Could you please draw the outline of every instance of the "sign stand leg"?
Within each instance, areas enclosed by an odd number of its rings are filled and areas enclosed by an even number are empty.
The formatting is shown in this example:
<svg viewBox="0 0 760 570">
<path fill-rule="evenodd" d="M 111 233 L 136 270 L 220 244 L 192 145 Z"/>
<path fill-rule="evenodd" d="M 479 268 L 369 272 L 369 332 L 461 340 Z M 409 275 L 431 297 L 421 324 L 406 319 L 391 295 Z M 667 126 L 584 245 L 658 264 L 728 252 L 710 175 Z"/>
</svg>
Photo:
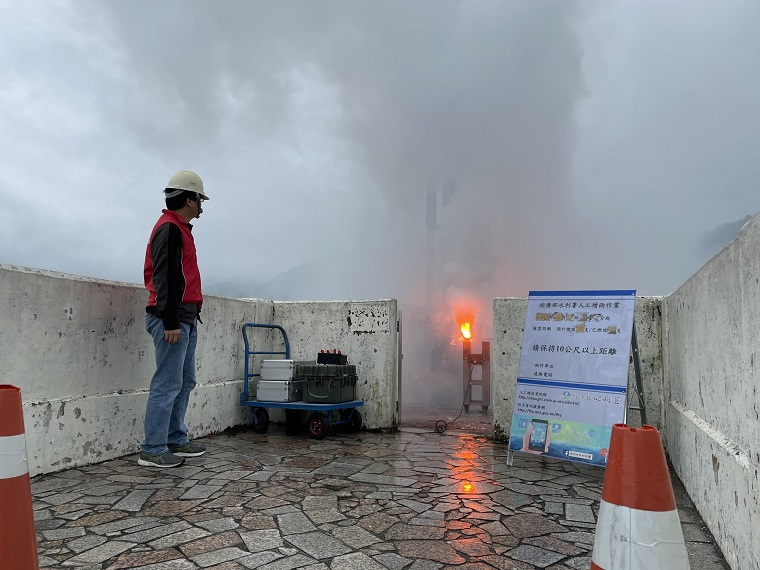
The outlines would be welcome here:
<svg viewBox="0 0 760 570">
<path fill-rule="evenodd" d="M 639 411 L 640 413 L 642 425 L 647 423 L 645 402 L 643 396 L 643 386 L 640 367 L 639 352 L 635 323 L 634 323 L 632 327 L 631 345 L 636 384 L 635 385 L 635 390 L 638 402 L 638 406 L 634 406 L 629 404 L 628 409 Z"/>
<path fill-rule="evenodd" d="M 507 462 L 507 466 L 513 466 L 513 462 L 514 452 L 510 450 L 508 451 Z"/>
</svg>

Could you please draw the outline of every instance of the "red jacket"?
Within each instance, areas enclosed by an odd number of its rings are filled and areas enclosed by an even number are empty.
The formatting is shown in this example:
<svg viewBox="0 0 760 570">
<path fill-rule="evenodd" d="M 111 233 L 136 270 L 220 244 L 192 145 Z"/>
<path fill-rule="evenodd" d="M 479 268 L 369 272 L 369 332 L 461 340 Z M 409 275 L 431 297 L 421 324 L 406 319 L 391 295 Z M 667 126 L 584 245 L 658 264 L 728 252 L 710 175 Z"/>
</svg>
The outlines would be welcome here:
<svg viewBox="0 0 760 570">
<path fill-rule="evenodd" d="M 145 286 L 149 293 L 147 311 L 162 317 L 166 331 L 180 329 L 179 322 L 193 323 L 201 308 L 203 301 L 201 283 L 191 225 L 175 212 L 163 209 L 163 214 L 158 220 L 153 229 L 146 250 L 144 269 L 144 278 Z"/>
</svg>

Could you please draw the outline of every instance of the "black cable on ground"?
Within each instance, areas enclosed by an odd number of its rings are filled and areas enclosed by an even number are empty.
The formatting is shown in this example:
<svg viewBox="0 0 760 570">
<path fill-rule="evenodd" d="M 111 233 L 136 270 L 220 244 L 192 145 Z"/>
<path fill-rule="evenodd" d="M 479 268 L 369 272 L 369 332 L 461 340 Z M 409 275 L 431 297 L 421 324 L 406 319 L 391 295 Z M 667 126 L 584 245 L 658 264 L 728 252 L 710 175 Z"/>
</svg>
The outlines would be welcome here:
<svg viewBox="0 0 760 570">
<path fill-rule="evenodd" d="M 459 414 L 449 423 L 452 423 L 458 419 L 462 414 L 464 410 L 464 404 L 471 389 L 471 385 L 472 365 L 470 365 L 470 381 L 468 381 L 468 387 L 463 397 L 462 405 Z M 435 424 L 434 432 L 439 434 L 443 434 L 446 430 L 448 426 L 447 422 L 443 420 L 437 420 Z"/>
</svg>

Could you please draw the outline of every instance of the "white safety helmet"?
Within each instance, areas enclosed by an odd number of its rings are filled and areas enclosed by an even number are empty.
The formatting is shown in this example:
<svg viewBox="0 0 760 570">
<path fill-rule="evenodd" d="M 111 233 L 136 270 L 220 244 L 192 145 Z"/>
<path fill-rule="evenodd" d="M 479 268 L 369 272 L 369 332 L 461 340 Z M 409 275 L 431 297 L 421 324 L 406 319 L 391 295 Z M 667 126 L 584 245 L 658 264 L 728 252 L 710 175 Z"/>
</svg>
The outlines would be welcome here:
<svg viewBox="0 0 760 570">
<path fill-rule="evenodd" d="M 205 192 L 202 180 L 196 173 L 185 170 L 174 173 L 168 182 L 164 191 L 166 199 L 179 195 L 182 191 L 186 191 L 198 194 L 205 200 L 210 199 Z"/>
</svg>

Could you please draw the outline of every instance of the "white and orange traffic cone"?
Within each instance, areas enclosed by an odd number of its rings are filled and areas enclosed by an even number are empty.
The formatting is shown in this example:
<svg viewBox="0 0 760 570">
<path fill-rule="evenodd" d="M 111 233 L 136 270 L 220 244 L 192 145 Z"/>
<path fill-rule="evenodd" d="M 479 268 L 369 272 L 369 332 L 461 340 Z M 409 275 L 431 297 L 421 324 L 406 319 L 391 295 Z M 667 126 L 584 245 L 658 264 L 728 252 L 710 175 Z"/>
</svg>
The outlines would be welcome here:
<svg viewBox="0 0 760 570">
<path fill-rule="evenodd" d="M 648 425 L 638 428 L 631 428 L 624 424 L 615 424 L 613 428 L 592 557 L 591 570 L 690 570 L 689 562 L 664 451 L 658 430 Z"/>
<path fill-rule="evenodd" d="M 27 459 L 21 395 L 19 388 L 8 385 L 0 385 L 0 568 L 18 570 L 38 570 L 38 559 L 31 490 Z"/>
</svg>

